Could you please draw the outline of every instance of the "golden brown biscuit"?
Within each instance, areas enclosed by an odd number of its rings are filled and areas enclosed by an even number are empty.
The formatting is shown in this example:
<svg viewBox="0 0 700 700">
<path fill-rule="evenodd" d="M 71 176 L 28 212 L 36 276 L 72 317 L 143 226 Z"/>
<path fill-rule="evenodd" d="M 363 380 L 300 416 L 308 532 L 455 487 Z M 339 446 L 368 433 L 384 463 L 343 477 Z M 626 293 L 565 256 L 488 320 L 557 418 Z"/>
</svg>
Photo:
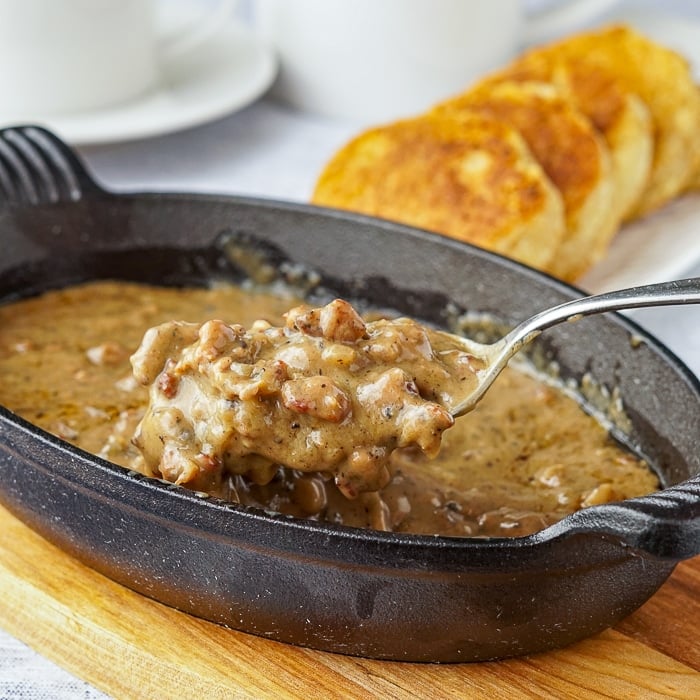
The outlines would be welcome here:
<svg viewBox="0 0 700 700">
<path fill-rule="evenodd" d="M 646 105 L 636 94 L 629 92 L 609 70 L 600 67 L 585 57 L 575 60 L 558 59 L 544 52 L 535 50 L 499 73 L 487 79 L 484 83 L 508 81 L 541 81 L 550 82 L 582 112 L 605 139 L 611 156 L 616 204 L 621 219 L 627 219 L 636 208 L 647 185 L 653 156 L 654 140 L 650 113 Z"/>
<path fill-rule="evenodd" d="M 688 189 L 692 191 L 700 190 L 700 170 L 695 173 L 695 174 L 690 183 Z"/>
<path fill-rule="evenodd" d="M 437 113 L 462 113 L 466 111 L 503 121 L 518 130 L 547 175 L 561 193 L 565 210 L 566 233 L 547 270 L 568 281 L 574 281 L 603 256 L 620 223 L 619 211 L 614 204 L 614 184 L 609 152 L 603 140 L 590 121 L 575 108 L 551 83 L 537 82 L 488 82 L 435 107 Z"/>
<path fill-rule="evenodd" d="M 512 128 L 495 120 L 469 115 L 454 117 L 427 117 L 403 121 L 364 132 L 341 149 L 328 164 L 319 178 L 312 200 L 316 204 L 351 210 L 406 223 L 444 234 L 498 252 L 539 268 L 547 267 L 564 233 L 564 217 L 561 197 L 530 152 L 522 137 Z"/>
<path fill-rule="evenodd" d="M 639 215 L 656 209 L 683 191 L 688 185 L 700 161 L 700 96 L 692 80 L 688 64 L 680 55 L 650 40 L 625 26 L 613 26 L 603 30 L 577 35 L 526 54 L 518 63 L 527 66 L 528 62 L 551 62 L 555 65 L 563 63 L 570 71 L 581 65 L 578 76 L 595 67 L 596 71 L 607 72 L 611 81 L 616 81 L 630 94 L 636 94 L 648 108 L 651 116 L 654 136 L 654 147 L 652 164 L 649 180 L 632 215 Z M 571 83 L 574 89 L 580 85 L 578 80 Z M 588 102 L 595 101 L 594 96 L 589 96 Z"/>
<path fill-rule="evenodd" d="M 688 187 L 688 190 L 693 191 L 700 191 L 700 162 L 699 162 L 693 175 L 690 180 Z M 697 92 L 700 97 L 700 86 L 697 86 Z M 700 133 L 697 137 L 700 138 Z"/>
</svg>

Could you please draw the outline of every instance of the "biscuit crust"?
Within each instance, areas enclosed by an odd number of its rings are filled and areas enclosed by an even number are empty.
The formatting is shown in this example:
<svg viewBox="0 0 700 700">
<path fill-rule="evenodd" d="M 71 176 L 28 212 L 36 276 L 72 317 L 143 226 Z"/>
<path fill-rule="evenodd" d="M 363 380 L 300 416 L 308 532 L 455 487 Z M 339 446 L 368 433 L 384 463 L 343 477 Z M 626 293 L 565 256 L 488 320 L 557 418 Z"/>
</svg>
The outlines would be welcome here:
<svg viewBox="0 0 700 700">
<path fill-rule="evenodd" d="M 603 256 L 620 222 L 615 203 L 615 194 L 610 155 L 606 144 L 590 121 L 550 82 L 505 82 L 485 83 L 437 106 L 435 113 L 474 113 L 504 122 L 518 131 L 549 178 L 561 194 L 565 210 L 566 233 L 548 268 L 551 273 L 563 279 L 574 280 Z"/>
<path fill-rule="evenodd" d="M 350 142 L 333 157 L 320 176 L 312 200 L 315 204 L 356 211 L 413 225 L 489 249 L 541 269 L 547 268 L 564 234 L 564 211 L 562 199 L 516 130 L 497 120 L 470 115 L 433 115 L 399 122 L 366 131 Z"/>
<path fill-rule="evenodd" d="M 688 63 L 682 56 L 648 39 L 627 26 L 614 25 L 605 29 L 576 35 L 525 54 L 514 66 L 526 71 L 537 70 L 544 64 L 550 64 L 550 71 L 556 72 L 562 64 L 569 75 L 568 82 L 582 110 L 607 134 L 616 120 L 619 137 L 627 144 L 626 128 L 619 124 L 620 108 L 610 86 L 616 85 L 628 95 L 639 99 L 649 111 L 653 140 L 653 152 L 648 181 L 636 204 L 626 216 L 633 217 L 655 210 L 685 190 L 700 164 L 700 94 L 694 84 Z M 594 77 L 593 82 L 585 77 L 588 73 Z"/>
<path fill-rule="evenodd" d="M 621 220 L 629 218 L 638 206 L 649 179 L 654 149 L 654 135 L 650 113 L 645 103 L 635 94 L 629 91 L 611 71 L 598 65 L 585 56 L 570 60 L 563 53 L 559 58 L 554 51 L 533 50 L 499 73 L 485 80 L 486 84 L 507 81 L 527 82 L 535 80 L 551 83 L 586 117 L 603 137 L 609 149 L 612 164 L 616 203 Z"/>
</svg>

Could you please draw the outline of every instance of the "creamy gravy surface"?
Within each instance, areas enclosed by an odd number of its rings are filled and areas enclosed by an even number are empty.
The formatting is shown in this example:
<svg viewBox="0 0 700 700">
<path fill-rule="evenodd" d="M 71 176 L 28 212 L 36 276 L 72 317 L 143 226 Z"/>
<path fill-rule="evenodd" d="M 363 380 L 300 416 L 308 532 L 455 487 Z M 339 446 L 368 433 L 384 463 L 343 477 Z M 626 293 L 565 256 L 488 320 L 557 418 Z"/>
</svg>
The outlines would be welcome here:
<svg viewBox="0 0 700 700">
<path fill-rule="evenodd" d="M 585 506 L 644 495 L 659 488 L 658 480 L 643 462 L 617 445 L 597 421 L 584 413 L 574 400 L 541 381 L 508 368 L 474 411 L 443 433 L 441 453 L 432 461 L 416 449 L 395 450 L 391 458 L 388 483 L 379 491 L 346 499 L 328 474 L 306 473 L 284 468 L 270 470 L 261 484 L 233 472 L 206 489 L 215 496 L 288 514 L 354 526 L 407 532 L 470 536 L 517 536 L 534 532 Z M 225 286 L 208 289 L 161 288 L 121 282 L 95 282 L 49 293 L 0 307 L 0 403 L 29 421 L 90 452 L 127 467 L 150 474 L 132 440 L 148 403 L 148 389 L 134 381 L 129 360 L 149 328 L 175 319 L 199 324 L 212 318 L 247 326 L 261 318 L 276 326 L 297 299 Z"/>
</svg>

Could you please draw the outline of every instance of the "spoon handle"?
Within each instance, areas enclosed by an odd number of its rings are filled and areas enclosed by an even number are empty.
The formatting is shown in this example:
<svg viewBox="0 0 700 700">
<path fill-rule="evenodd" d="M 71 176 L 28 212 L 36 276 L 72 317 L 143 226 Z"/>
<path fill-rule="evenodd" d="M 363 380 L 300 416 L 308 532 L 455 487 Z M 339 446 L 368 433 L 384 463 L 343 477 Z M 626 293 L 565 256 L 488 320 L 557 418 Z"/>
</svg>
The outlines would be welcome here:
<svg viewBox="0 0 700 700">
<path fill-rule="evenodd" d="M 487 362 L 486 368 L 479 372 L 479 383 L 476 389 L 450 410 L 455 417 L 470 411 L 484 394 L 512 357 L 544 330 L 565 321 L 573 321 L 585 316 L 610 311 L 635 308 L 668 305 L 700 303 L 700 277 L 686 279 L 634 287 L 576 299 L 545 310 L 529 318 L 517 326 L 501 339 L 493 344 L 480 346 L 481 354 Z M 470 352 L 470 345 L 467 341 L 465 348 Z"/>
<path fill-rule="evenodd" d="M 537 335 L 541 331 L 567 320 L 575 320 L 580 317 L 609 311 L 645 307 L 684 304 L 700 303 L 700 277 L 691 278 L 628 288 L 576 299 L 540 312 L 514 328 L 502 341 L 504 346 L 519 341 L 515 352 Z"/>
</svg>

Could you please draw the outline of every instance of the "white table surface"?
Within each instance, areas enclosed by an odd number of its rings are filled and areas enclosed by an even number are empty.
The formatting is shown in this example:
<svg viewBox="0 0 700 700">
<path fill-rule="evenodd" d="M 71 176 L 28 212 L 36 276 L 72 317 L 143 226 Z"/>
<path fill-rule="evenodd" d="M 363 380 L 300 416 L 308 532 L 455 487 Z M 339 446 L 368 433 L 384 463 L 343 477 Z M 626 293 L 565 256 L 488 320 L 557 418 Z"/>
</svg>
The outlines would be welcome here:
<svg viewBox="0 0 700 700">
<path fill-rule="evenodd" d="M 112 189 L 235 193 L 302 201 L 308 200 L 315 179 L 324 162 L 336 148 L 357 131 L 358 125 L 331 121 L 287 109 L 269 100 L 264 100 L 219 121 L 184 132 L 137 142 L 108 145 L 83 149 L 82 155 L 98 178 Z M 0 699 L 50 698 L 54 700 L 81 698 L 85 700 L 105 697 L 102 693 L 59 668 L 0 629 Z M 700 310 L 700 306 L 636 311 L 633 315 L 636 321 L 660 339 L 700 377 Z M 700 21 L 700 3 L 678 0 L 667 2 L 645 0 L 623 4 L 634 9 L 655 7 Z M 687 269 L 687 276 L 700 276 L 699 262 Z"/>
</svg>

